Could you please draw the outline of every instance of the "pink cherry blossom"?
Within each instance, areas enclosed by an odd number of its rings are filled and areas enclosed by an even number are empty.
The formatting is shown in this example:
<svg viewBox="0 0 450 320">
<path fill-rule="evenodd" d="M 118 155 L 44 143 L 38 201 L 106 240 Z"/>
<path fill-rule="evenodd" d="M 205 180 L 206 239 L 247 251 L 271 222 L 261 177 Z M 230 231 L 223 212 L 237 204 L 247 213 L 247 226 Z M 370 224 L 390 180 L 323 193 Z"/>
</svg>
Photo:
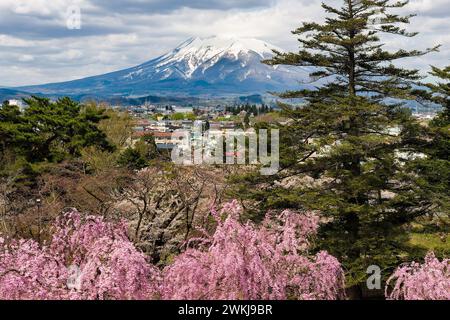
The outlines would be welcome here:
<svg viewBox="0 0 450 320">
<path fill-rule="evenodd" d="M 395 280 L 395 283 L 392 289 L 388 286 L 386 289 L 386 298 L 393 300 L 450 300 L 450 259 L 445 259 L 441 261 L 435 257 L 434 253 L 430 253 L 426 256 L 424 264 L 415 262 L 399 267 L 388 281 L 388 285 Z"/>
<path fill-rule="evenodd" d="M 178 256 L 173 264 L 165 269 L 163 273 L 164 279 L 161 290 L 162 299 L 243 299 L 247 300 L 262 299 L 336 299 L 342 297 L 344 275 L 339 262 L 327 253 L 323 252 L 311 257 L 307 253 L 310 238 L 315 235 L 318 227 L 318 217 L 312 214 L 302 214 L 285 210 L 281 215 L 268 214 L 262 226 L 258 227 L 251 223 L 241 224 L 238 220 L 241 210 L 236 201 L 224 206 L 222 212 L 214 214 L 218 225 L 216 231 L 209 239 L 209 247 L 190 249 Z"/>
<path fill-rule="evenodd" d="M 2 240 L 0 247 L 0 299 L 147 299 L 156 296 L 158 270 L 148 263 L 145 256 L 135 248 L 127 236 L 125 224 L 105 222 L 102 217 L 90 217 L 82 218 L 78 212 L 72 211 L 61 218 L 55 223 L 53 237 L 49 243 L 41 246 L 32 240 L 6 241 Z M 71 287 L 69 283 L 72 267 L 79 269 L 79 286 Z"/>
<path fill-rule="evenodd" d="M 340 263 L 325 251 L 314 255 L 309 252 L 311 242 L 316 234 L 320 219 L 315 214 L 286 211 L 279 214 L 270 211 L 261 225 L 240 222 L 242 209 L 235 200 L 225 205 L 220 211 L 213 210 L 212 215 L 216 221 L 217 226 L 212 236 L 205 232 L 205 236 L 189 241 L 189 248 L 175 259 L 173 264 L 160 271 L 148 261 L 142 252 L 138 251 L 128 237 L 126 223 L 106 221 L 103 217 L 90 216 L 84 217 L 76 210 L 64 215 L 54 223 L 51 241 L 42 245 L 32 240 L 14 240 L 0 238 L 0 299 L 203 299 L 337 299 L 343 297 L 344 277 Z"/>
</svg>

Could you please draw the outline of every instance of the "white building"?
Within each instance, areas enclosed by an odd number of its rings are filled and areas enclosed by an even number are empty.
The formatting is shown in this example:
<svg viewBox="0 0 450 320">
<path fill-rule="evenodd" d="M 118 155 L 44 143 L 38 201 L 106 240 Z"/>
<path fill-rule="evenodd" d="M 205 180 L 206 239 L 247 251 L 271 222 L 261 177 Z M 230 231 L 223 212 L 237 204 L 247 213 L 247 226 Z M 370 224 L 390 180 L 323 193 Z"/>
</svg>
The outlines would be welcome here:
<svg viewBox="0 0 450 320">
<path fill-rule="evenodd" d="M 174 113 L 182 113 L 186 114 L 189 113 L 193 113 L 194 111 L 195 110 L 191 107 L 184 107 L 172 106 L 172 109 Z"/>
<path fill-rule="evenodd" d="M 12 99 L 7 101 L 10 103 L 8 104 L 14 106 L 18 106 L 21 111 L 24 109 L 25 105 L 22 100 Z"/>
</svg>

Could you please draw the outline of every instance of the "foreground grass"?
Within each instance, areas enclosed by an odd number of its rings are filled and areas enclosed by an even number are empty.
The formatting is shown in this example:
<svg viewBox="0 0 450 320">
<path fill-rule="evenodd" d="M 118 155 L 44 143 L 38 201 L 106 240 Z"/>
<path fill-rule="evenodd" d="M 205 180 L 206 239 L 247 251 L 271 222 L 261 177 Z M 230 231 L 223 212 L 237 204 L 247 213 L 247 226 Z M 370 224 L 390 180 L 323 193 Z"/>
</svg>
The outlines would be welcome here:
<svg viewBox="0 0 450 320">
<path fill-rule="evenodd" d="M 445 239 L 441 239 L 441 234 L 431 233 L 412 233 L 410 239 L 410 245 L 424 249 L 436 251 L 443 251 L 450 252 L 450 236 Z"/>
</svg>

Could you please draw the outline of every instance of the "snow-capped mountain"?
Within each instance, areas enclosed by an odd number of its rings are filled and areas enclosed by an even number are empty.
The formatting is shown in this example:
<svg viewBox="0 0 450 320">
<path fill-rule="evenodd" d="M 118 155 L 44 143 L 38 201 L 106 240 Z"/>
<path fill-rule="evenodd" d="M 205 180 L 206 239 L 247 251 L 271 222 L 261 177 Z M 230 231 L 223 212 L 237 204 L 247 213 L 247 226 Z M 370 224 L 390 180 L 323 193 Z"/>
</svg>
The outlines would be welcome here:
<svg viewBox="0 0 450 320">
<path fill-rule="evenodd" d="M 36 93 L 78 96 L 114 96 L 135 97 L 149 95 L 172 96 L 218 96 L 253 94 L 264 94 L 270 91 L 276 91 L 300 87 L 298 82 L 308 78 L 308 70 L 281 66 L 273 67 L 260 62 L 273 56 L 273 50 L 283 51 L 263 41 L 254 39 L 241 39 L 217 37 L 203 38 L 192 38 L 186 41 L 172 51 L 162 56 L 131 68 L 111 73 L 68 82 L 27 87 L 22 87 L 21 90 Z"/>
<path fill-rule="evenodd" d="M 281 50 L 262 41 L 253 39 L 245 39 L 239 40 L 228 38 L 211 37 L 206 39 L 194 38 L 188 40 L 171 52 L 157 59 L 138 67 L 137 70 L 128 75 L 132 77 L 138 75 L 146 69 L 146 67 L 154 68 L 155 73 L 161 75 L 163 79 L 171 76 L 175 73 L 185 79 L 190 79 L 205 73 L 209 69 L 213 67 L 222 59 L 226 59 L 234 61 L 240 60 L 251 55 L 257 55 L 262 59 L 272 56 L 272 50 Z M 241 67 L 246 67 L 245 61 L 242 61 Z M 196 71 L 199 71 L 196 75 Z"/>
</svg>

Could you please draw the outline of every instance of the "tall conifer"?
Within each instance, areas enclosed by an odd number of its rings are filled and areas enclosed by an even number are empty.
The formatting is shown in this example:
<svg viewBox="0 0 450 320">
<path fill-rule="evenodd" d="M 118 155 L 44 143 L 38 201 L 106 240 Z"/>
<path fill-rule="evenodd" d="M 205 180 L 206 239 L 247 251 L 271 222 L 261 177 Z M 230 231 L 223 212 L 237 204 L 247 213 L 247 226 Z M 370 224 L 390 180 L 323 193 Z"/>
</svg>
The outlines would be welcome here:
<svg viewBox="0 0 450 320">
<path fill-rule="evenodd" d="M 412 38 L 418 33 L 409 33 L 404 27 L 413 15 L 400 16 L 394 12 L 406 6 L 408 1 L 343 0 L 340 8 L 321 4 L 327 15 L 325 23 L 307 22 L 292 33 L 298 37 L 300 51 L 291 53 L 276 52 L 275 58 L 264 62 L 270 65 L 286 65 L 312 68 L 311 79 L 317 84 L 316 88 L 285 92 L 277 95 L 284 99 L 302 99 L 303 104 L 300 108 L 284 103 L 280 104 L 286 117 L 291 120 L 281 128 L 281 170 L 277 175 L 267 178 L 256 174 L 242 178 L 238 194 L 243 198 L 249 197 L 257 200 L 264 209 L 291 207 L 318 210 L 323 214 L 325 223 L 320 234 L 321 245 L 342 261 L 347 271 L 349 285 L 361 284 L 367 277 L 367 267 L 378 264 L 388 274 L 408 252 L 405 242 L 407 225 L 427 212 L 427 203 L 417 197 L 407 183 L 399 183 L 398 177 L 403 175 L 404 166 L 415 153 L 405 141 L 404 129 L 415 125 L 415 121 L 401 101 L 414 98 L 413 89 L 421 77 L 418 70 L 410 70 L 393 64 L 398 60 L 410 57 L 418 57 L 438 50 L 438 46 L 424 50 L 386 50 L 380 36 L 386 34 Z"/>
</svg>

